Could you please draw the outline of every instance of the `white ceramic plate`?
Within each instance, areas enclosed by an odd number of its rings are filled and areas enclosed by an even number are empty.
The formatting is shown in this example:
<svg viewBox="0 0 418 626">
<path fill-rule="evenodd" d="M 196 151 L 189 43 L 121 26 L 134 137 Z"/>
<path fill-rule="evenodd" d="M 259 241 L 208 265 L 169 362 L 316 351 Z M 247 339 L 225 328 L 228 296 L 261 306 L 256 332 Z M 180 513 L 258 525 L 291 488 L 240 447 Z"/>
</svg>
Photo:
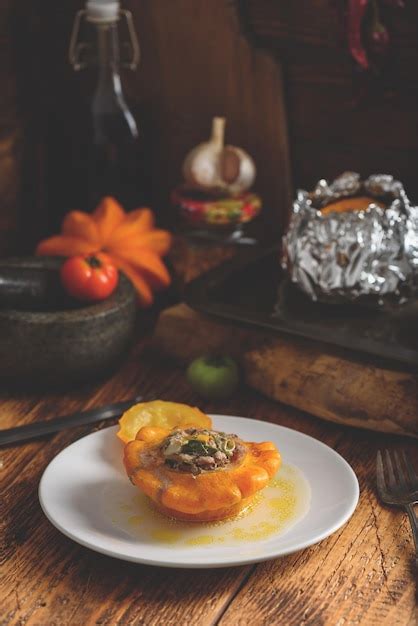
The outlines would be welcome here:
<svg viewBox="0 0 418 626">
<path fill-rule="evenodd" d="M 281 451 L 284 464 L 270 486 L 263 491 L 259 502 L 250 512 L 238 519 L 210 525 L 173 522 L 153 511 L 148 502 L 128 480 L 122 464 L 122 445 L 115 436 L 117 428 L 111 427 L 91 434 L 72 444 L 55 457 L 46 469 L 40 482 L 39 495 L 41 505 L 48 519 L 63 533 L 82 545 L 104 554 L 134 562 L 171 567 L 203 568 L 240 565 L 279 557 L 308 547 L 327 537 L 338 529 L 350 518 L 358 502 L 359 486 L 353 470 L 339 454 L 318 440 L 296 431 L 269 423 L 245 418 L 228 416 L 213 416 L 214 428 L 236 434 L 248 441 L 272 440 Z"/>
</svg>

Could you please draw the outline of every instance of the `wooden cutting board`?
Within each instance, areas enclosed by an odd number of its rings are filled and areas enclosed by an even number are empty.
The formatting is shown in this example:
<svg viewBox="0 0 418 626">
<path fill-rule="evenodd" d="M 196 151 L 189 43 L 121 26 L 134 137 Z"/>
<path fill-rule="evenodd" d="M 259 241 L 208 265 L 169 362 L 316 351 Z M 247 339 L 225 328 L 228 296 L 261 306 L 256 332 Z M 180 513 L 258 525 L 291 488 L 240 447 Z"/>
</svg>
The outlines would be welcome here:
<svg viewBox="0 0 418 626">
<path fill-rule="evenodd" d="M 397 371 L 370 362 L 345 351 L 314 342 L 282 335 L 264 333 L 210 318 L 194 311 L 183 303 L 163 311 L 156 326 L 153 342 L 153 348 L 183 364 L 207 352 L 227 353 L 236 357 L 241 363 L 246 383 L 255 389 L 270 397 L 322 418 L 344 424 L 373 430 L 418 437 L 418 374 L 413 372 Z"/>
</svg>

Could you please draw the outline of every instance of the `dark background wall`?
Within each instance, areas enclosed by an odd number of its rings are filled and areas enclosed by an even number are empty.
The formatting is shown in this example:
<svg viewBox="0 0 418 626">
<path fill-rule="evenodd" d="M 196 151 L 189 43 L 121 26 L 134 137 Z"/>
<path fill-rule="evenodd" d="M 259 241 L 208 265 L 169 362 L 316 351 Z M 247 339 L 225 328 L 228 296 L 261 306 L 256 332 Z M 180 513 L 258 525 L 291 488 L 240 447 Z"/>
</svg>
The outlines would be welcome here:
<svg viewBox="0 0 418 626">
<path fill-rule="evenodd" d="M 385 9 L 385 2 L 379 0 L 381 20 L 387 24 L 392 41 L 388 56 L 381 62 L 379 71 L 361 72 L 355 67 L 347 50 L 345 27 L 345 11 L 348 3 L 344 0 L 294 0 L 287 2 L 280 0 L 245 0 L 242 5 L 245 10 L 244 18 L 250 25 L 259 45 L 265 46 L 281 59 L 284 69 L 292 162 L 295 182 L 299 185 L 310 185 L 321 176 L 333 176 L 345 169 L 354 169 L 366 174 L 374 172 L 391 173 L 401 178 L 418 202 L 418 2 L 406 0 L 404 10 Z"/>
<path fill-rule="evenodd" d="M 169 190 L 179 181 L 181 164 L 187 150 L 207 136 L 213 114 L 227 116 L 227 141 L 245 147 L 254 157 L 258 166 L 257 188 L 266 202 L 265 219 L 278 237 L 285 224 L 295 186 L 309 186 L 320 177 L 333 177 L 345 169 L 354 169 L 366 174 L 379 171 L 392 173 L 404 180 L 412 197 L 418 201 L 418 3 L 408 0 L 404 10 L 390 11 L 384 17 L 389 21 L 394 45 L 380 73 L 361 74 L 354 66 L 348 54 L 344 31 L 345 0 L 131 0 L 123 5 L 132 10 L 142 47 L 142 63 L 136 72 L 123 74 L 128 99 L 145 133 L 152 176 L 152 205 L 158 212 L 168 210 Z M 2 86 L 0 101 L 0 252 L 5 253 L 30 248 L 48 230 L 59 212 L 75 207 L 78 178 L 86 163 L 72 148 L 73 138 L 80 130 L 81 111 L 95 77 L 88 73 L 74 74 L 67 61 L 67 51 L 73 16 L 82 3 L 72 0 L 0 0 L 0 78 Z"/>
</svg>

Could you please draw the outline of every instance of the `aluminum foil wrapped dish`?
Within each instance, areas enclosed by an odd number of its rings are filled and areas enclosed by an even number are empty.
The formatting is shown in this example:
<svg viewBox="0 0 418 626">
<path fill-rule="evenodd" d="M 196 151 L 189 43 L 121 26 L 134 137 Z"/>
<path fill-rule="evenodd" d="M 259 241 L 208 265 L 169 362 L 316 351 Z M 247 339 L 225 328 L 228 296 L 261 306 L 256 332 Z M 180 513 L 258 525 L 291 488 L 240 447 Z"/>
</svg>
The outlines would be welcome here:
<svg viewBox="0 0 418 626">
<path fill-rule="evenodd" d="M 401 182 L 388 175 L 373 175 L 363 181 L 358 173 L 346 172 L 329 184 L 326 180 L 320 180 L 312 192 L 299 190 L 295 201 L 288 230 L 283 239 L 282 265 L 287 271 L 291 280 L 314 301 L 339 302 L 370 300 L 382 304 L 388 299 L 395 302 L 401 302 L 417 292 L 418 282 L 418 208 L 410 203 Z"/>
</svg>

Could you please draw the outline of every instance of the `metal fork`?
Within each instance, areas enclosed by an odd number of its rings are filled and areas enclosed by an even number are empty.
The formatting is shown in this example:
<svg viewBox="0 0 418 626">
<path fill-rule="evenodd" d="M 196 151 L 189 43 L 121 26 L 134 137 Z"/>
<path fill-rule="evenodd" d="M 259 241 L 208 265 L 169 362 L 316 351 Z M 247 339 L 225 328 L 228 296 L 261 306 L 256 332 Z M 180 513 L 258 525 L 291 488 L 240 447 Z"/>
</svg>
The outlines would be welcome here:
<svg viewBox="0 0 418 626">
<path fill-rule="evenodd" d="M 411 461 L 403 450 L 399 453 L 395 451 L 393 454 L 394 462 L 389 451 L 385 450 L 384 455 L 378 450 L 376 461 L 377 489 L 381 500 L 387 504 L 401 507 L 407 512 L 411 526 L 415 546 L 416 558 L 416 565 L 418 568 L 418 518 L 414 509 L 414 503 L 418 503 L 418 474 Z"/>
</svg>

